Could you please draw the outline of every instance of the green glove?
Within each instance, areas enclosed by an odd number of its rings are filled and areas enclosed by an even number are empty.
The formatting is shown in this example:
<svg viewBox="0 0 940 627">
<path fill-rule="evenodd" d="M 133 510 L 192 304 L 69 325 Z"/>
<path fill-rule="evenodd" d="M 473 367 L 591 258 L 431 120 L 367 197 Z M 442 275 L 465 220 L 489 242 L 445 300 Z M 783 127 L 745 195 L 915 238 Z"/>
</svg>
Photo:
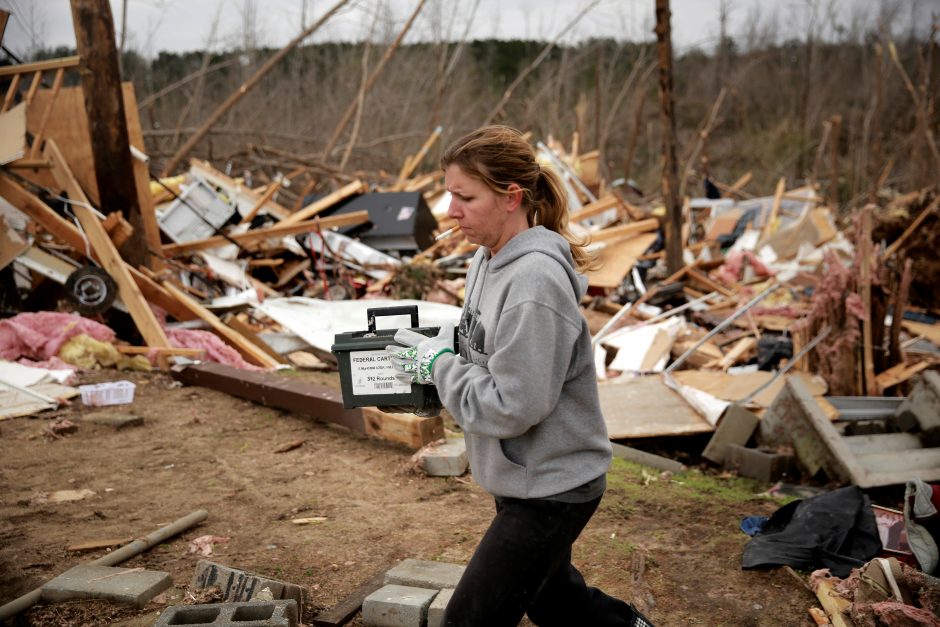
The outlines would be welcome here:
<svg viewBox="0 0 940 627">
<path fill-rule="evenodd" d="M 395 377 L 404 382 L 427 384 L 434 384 L 432 377 L 434 363 L 444 353 L 454 353 L 454 325 L 445 323 L 441 326 L 437 336 L 429 337 L 408 329 L 399 329 L 393 339 L 401 345 L 388 345 L 385 351 L 389 354 L 391 363 L 397 372 Z"/>
</svg>

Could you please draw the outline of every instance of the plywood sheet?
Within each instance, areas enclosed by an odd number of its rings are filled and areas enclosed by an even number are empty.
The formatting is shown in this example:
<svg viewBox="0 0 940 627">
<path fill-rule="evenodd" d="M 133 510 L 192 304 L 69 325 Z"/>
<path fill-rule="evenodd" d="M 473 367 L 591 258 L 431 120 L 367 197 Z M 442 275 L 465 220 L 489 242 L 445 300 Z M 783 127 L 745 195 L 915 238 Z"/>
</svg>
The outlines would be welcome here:
<svg viewBox="0 0 940 627">
<path fill-rule="evenodd" d="M 81 87 L 67 87 L 60 90 L 53 103 L 52 112 L 43 136 L 55 139 L 74 175 L 93 204 L 98 207 L 100 199 L 95 174 L 88 121 Z M 143 140 L 132 82 L 124 82 L 122 86 L 124 95 L 129 141 L 132 146 L 144 151 Z M 45 110 L 52 98 L 52 89 L 38 89 L 27 111 L 27 131 L 36 134 Z M 48 172 L 40 170 L 35 172 L 36 176 L 48 178 L 35 181 L 41 184 L 56 186 Z M 33 181 L 33 171 L 22 171 L 23 175 Z"/>
<path fill-rule="evenodd" d="M 599 383 L 598 387 L 601 405 L 610 439 L 642 438 L 660 436 L 687 435 L 714 431 L 713 427 L 703 418 L 674 391 L 667 387 L 659 375 L 652 375 L 621 382 Z"/>
<path fill-rule="evenodd" d="M 594 287 L 609 288 L 613 289 L 619 287 L 627 274 L 642 254 L 646 251 L 656 238 L 656 233 L 646 233 L 624 241 L 611 244 L 603 248 L 597 257 L 601 265 L 598 269 L 587 273 L 589 284 Z"/>
<path fill-rule="evenodd" d="M 730 402 L 740 401 L 748 396 L 751 392 L 771 379 L 774 373 L 761 371 L 741 374 L 731 374 L 720 371 L 692 370 L 684 370 L 672 372 L 674 378 L 680 383 L 706 392 L 720 399 Z M 783 386 L 787 377 L 779 377 L 752 400 L 763 408 L 769 407 Z M 827 386 L 820 377 L 800 372 L 787 375 L 799 378 L 813 396 L 819 397 L 827 393 Z"/>
<path fill-rule="evenodd" d="M 0 421 L 11 418 L 31 415 L 45 410 L 47 405 L 33 396 L 10 387 L 0 385 Z M 78 388 L 52 383 L 41 383 L 28 387 L 33 391 L 43 395 L 62 400 L 77 396 L 79 392 Z"/>
</svg>

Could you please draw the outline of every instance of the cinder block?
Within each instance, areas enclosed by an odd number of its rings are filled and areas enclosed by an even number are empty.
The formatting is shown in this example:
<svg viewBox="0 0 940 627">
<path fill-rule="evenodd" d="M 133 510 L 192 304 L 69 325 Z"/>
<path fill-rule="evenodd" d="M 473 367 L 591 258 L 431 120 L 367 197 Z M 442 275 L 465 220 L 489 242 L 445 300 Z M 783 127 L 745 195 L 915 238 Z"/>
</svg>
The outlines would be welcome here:
<svg viewBox="0 0 940 627">
<path fill-rule="evenodd" d="M 460 476 L 466 472 L 469 464 L 466 449 L 466 444 L 463 438 L 450 438 L 443 444 L 427 446 L 417 453 L 416 460 L 420 468 L 429 476 Z"/>
<path fill-rule="evenodd" d="M 428 609 L 427 627 L 441 627 L 445 610 L 455 590 L 451 588 L 446 588 L 441 590 L 432 602 Z"/>
<path fill-rule="evenodd" d="M 921 431 L 931 439 L 923 444 L 930 447 L 938 446 L 937 437 L 940 432 L 940 373 L 933 371 L 925 371 L 915 384 L 909 397 L 898 407 L 897 414 L 898 425 L 905 431 Z"/>
<path fill-rule="evenodd" d="M 167 607 L 154 624 L 154 627 L 168 627 L 174 625 L 188 625 L 192 627 L 298 627 L 298 607 L 293 599 L 275 601 L 262 601 L 192 605 L 178 605 Z"/>
<path fill-rule="evenodd" d="M 411 559 L 406 559 L 386 572 L 385 583 L 433 589 L 454 588 L 463 574 L 465 567 L 461 565 L 449 563 Z"/>
<path fill-rule="evenodd" d="M 303 607 L 306 600 L 304 588 L 297 585 L 264 577 L 229 567 L 206 560 L 200 560 L 197 565 L 192 584 L 195 588 L 207 588 L 213 586 L 217 587 L 221 590 L 224 600 L 230 602 L 249 601 L 264 588 L 270 588 L 274 600 L 294 599 L 298 607 Z"/>
<path fill-rule="evenodd" d="M 101 599 L 130 604 L 138 608 L 144 607 L 149 601 L 172 585 L 172 579 L 167 572 L 123 568 L 87 564 L 73 567 L 46 583 L 41 590 L 41 597 L 43 601 L 54 602 L 78 599 Z"/>
<path fill-rule="evenodd" d="M 387 585 L 366 597 L 362 606 L 362 620 L 365 625 L 377 627 L 423 627 L 427 618 L 428 609 L 438 590 L 410 586 L 392 585 Z"/>
<path fill-rule="evenodd" d="M 729 444 L 746 445 L 761 419 L 752 412 L 737 404 L 731 404 L 722 416 L 714 433 L 702 454 L 707 459 L 717 464 L 724 464 Z"/>
<path fill-rule="evenodd" d="M 749 448 L 735 444 L 728 444 L 725 459 L 725 468 L 737 471 L 742 476 L 749 477 L 768 482 L 775 482 L 786 476 L 793 474 L 795 463 L 792 453 L 784 453 L 768 448 Z"/>
</svg>

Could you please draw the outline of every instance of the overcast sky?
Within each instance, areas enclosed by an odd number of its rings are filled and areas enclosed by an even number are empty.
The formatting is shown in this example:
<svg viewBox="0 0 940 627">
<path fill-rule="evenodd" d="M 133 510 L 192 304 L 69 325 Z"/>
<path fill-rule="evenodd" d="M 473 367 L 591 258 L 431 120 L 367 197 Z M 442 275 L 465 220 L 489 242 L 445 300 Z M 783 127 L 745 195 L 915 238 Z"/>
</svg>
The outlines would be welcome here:
<svg viewBox="0 0 940 627">
<path fill-rule="evenodd" d="M 151 58 L 163 50 L 178 51 L 203 50 L 209 43 L 214 50 L 241 48 L 248 32 L 259 46 L 281 47 L 300 31 L 305 20 L 308 25 L 335 4 L 336 0 L 127 0 L 127 47 Z M 720 5 L 728 7 L 727 31 L 743 45 L 756 23 L 764 42 L 803 36 L 813 22 L 824 36 L 839 27 L 855 33 L 858 25 L 871 26 L 886 7 L 896 7 L 895 28 L 903 32 L 913 25 L 924 34 L 940 11 L 940 0 L 671 0 L 673 41 L 680 51 L 696 46 L 710 51 L 718 40 Z M 406 41 L 461 38 L 468 28 L 470 38 L 510 38 L 553 39 L 593 0 L 429 0 Z M 69 0 L 0 0 L 0 7 L 13 13 L 2 43 L 16 55 L 25 58 L 37 47 L 75 46 Z M 360 40 L 368 36 L 373 25 L 380 24 L 376 36 L 391 39 L 417 5 L 417 0 L 351 0 L 348 6 L 308 41 Z M 595 5 L 568 34 L 567 42 L 595 36 L 637 41 L 652 38 L 654 0 L 595 0 Z M 124 0 L 110 0 L 118 35 Z"/>
</svg>

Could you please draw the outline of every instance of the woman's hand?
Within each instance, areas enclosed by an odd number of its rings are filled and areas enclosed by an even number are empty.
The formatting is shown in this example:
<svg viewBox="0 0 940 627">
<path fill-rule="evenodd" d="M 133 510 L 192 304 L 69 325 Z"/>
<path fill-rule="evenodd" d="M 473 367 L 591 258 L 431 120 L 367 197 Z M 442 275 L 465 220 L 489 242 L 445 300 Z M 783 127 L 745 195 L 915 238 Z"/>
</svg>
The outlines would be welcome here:
<svg viewBox="0 0 940 627">
<path fill-rule="evenodd" d="M 397 372 L 396 376 L 400 381 L 423 384 L 435 384 L 432 377 L 434 364 L 440 355 L 447 353 L 455 354 L 454 345 L 454 325 L 447 323 L 441 325 L 438 335 L 429 337 L 408 329 L 399 329 L 393 339 L 401 345 L 388 345 L 385 350 L 389 354 L 391 363 Z"/>
</svg>

